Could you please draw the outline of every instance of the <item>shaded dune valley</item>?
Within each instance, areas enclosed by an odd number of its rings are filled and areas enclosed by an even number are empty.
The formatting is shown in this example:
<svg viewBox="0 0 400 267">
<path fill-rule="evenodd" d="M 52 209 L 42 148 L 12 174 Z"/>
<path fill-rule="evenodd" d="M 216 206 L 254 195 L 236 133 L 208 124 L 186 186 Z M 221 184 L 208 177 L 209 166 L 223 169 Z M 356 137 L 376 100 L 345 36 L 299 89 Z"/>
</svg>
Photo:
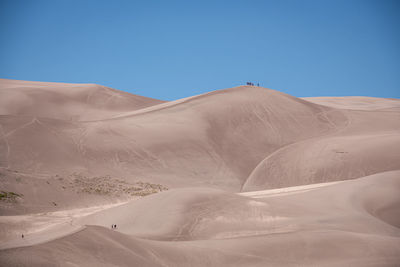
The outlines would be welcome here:
<svg viewBox="0 0 400 267">
<path fill-rule="evenodd" d="M 0 79 L 0 266 L 400 266 L 400 99 L 367 97 L 313 97 L 299 98 L 278 91 L 251 85 L 224 89 L 173 101 L 164 101 L 128 93 L 96 84 L 76 84 L 36 82 Z"/>
</svg>

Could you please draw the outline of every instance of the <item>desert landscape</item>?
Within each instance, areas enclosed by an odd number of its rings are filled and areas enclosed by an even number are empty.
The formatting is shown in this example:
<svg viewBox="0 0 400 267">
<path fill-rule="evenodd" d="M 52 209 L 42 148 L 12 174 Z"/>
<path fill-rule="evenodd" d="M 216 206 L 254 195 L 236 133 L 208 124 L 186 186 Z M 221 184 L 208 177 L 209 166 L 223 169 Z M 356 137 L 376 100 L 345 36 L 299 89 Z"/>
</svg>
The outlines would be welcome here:
<svg viewBox="0 0 400 267">
<path fill-rule="evenodd" d="M 132 94 L 95 84 L 67 84 L 0 79 L 0 266 L 400 266 L 400 99 L 367 97 L 321 97 L 299 98 L 278 91 L 256 86 L 239 86 L 172 101 L 163 101 Z"/>
</svg>

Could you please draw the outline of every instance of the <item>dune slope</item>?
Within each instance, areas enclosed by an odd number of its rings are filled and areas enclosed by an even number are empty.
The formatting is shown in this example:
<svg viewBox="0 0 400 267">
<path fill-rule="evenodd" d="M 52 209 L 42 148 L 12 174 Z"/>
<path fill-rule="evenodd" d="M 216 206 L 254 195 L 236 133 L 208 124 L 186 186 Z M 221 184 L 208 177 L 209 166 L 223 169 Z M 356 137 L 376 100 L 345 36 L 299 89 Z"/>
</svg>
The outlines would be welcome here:
<svg viewBox="0 0 400 267">
<path fill-rule="evenodd" d="M 236 266 L 263 266 L 267 265 L 280 266 L 314 265 L 323 266 L 394 266 L 400 261 L 400 232 L 397 218 L 400 201 L 400 172 L 389 172 L 290 194 L 281 194 L 257 193 L 257 198 L 240 196 L 216 190 L 209 192 L 203 189 L 181 189 L 163 193 L 86 217 L 85 224 L 109 223 L 114 214 L 114 221 L 118 226 L 118 230 L 112 230 L 108 227 L 90 226 L 80 232 L 46 243 L 29 247 L 4 250 L 0 252 L 0 262 L 7 265 L 32 266 L 46 266 L 51 264 L 90 266 L 129 266 L 136 264 L 143 266 L 219 266 L 223 265 Z M 136 231 L 144 234 L 154 228 L 149 239 L 144 236 L 136 237 Z M 156 212 L 165 204 L 169 207 L 161 213 Z M 142 200 L 145 209 L 136 209 Z"/>
<path fill-rule="evenodd" d="M 22 81 L 16 80 L 0 79 L 0 115 L 20 115 L 76 121 L 102 119 L 112 117 L 124 112 L 136 110 L 158 104 L 163 103 L 164 101 L 131 94 L 103 86 L 94 84 L 76 84 Z"/>
<path fill-rule="evenodd" d="M 400 103 L 399 99 L 378 98 L 372 97 L 358 97 L 352 96 L 354 97 L 307 97 L 303 98 L 304 100 L 321 105 L 342 109 L 361 110 L 383 110 L 394 109 L 398 110 L 400 107 Z"/>
<path fill-rule="evenodd" d="M 342 110 L 347 113 L 348 124 L 339 131 L 298 142 L 283 147 L 266 157 L 253 171 L 243 185 L 242 190 L 248 191 L 271 188 L 285 187 L 289 186 L 342 180 L 358 178 L 371 174 L 387 171 L 400 169 L 400 112 L 384 110 L 370 111 Z"/>
</svg>

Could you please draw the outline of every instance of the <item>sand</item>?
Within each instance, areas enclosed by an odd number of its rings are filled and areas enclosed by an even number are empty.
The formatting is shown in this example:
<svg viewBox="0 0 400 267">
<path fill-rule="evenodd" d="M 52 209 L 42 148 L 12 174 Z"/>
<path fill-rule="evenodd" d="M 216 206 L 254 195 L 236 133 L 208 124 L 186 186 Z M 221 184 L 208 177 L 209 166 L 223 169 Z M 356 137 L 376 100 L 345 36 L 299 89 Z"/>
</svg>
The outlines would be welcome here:
<svg viewBox="0 0 400 267">
<path fill-rule="evenodd" d="M 303 98 L 304 100 L 318 104 L 327 106 L 341 109 L 362 110 L 391 110 L 389 109 L 398 110 L 400 107 L 400 100 L 392 98 L 391 99 L 387 98 L 363 97 L 357 96 L 350 97 L 307 97 Z"/>
<path fill-rule="evenodd" d="M 7 80 L 0 81 L 0 190 L 17 193 L 0 200 L 0 265 L 11 266 L 306 266 L 399 266 L 400 255 L 400 100 L 358 97 L 297 98 L 274 90 L 251 86 L 240 86 L 169 102 L 134 95 L 98 85 L 47 83 Z M 117 224 L 117 229 L 111 229 L 111 224 Z"/>
</svg>

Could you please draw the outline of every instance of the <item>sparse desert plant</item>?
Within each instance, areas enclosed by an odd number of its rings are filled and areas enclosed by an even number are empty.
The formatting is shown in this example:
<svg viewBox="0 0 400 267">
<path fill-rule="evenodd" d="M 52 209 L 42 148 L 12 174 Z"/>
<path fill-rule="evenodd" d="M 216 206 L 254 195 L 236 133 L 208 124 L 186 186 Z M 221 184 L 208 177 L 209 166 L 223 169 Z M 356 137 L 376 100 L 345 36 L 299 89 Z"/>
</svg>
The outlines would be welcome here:
<svg viewBox="0 0 400 267">
<path fill-rule="evenodd" d="M 0 191 L 0 201 L 10 202 L 14 202 L 18 199 L 16 198 L 20 198 L 24 195 L 13 192 L 4 191 Z"/>
<path fill-rule="evenodd" d="M 122 179 L 118 178 L 114 178 L 109 175 L 91 177 L 87 177 L 76 173 L 69 176 L 73 182 L 69 184 L 68 188 L 69 187 L 76 190 L 78 192 L 93 194 L 115 196 L 120 196 L 124 195 L 133 196 L 145 196 L 151 194 L 160 192 L 169 189 L 164 186 L 159 184 L 154 184 L 146 182 L 139 181 L 135 182 L 128 182 Z"/>
</svg>

